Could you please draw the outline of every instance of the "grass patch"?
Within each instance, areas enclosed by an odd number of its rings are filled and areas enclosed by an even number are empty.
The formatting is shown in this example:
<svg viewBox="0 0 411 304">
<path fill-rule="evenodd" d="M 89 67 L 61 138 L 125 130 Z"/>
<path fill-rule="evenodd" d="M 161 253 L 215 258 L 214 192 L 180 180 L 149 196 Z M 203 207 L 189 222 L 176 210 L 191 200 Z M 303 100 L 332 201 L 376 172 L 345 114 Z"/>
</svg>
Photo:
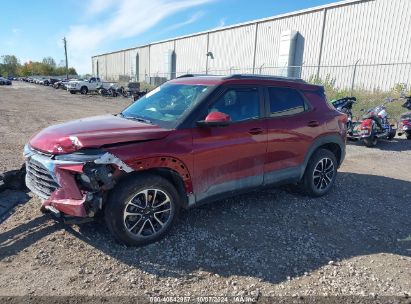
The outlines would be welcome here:
<svg viewBox="0 0 411 304">
<path fill-rule="evenodd" d="M 357 88 L 353 90 L 352 94 L 350 90 L 337 88 L 335 84 L 335 78 L 331 78 L 329 74 L 323 79 L 313 76 L 307 81 L 314 84 L 319 84 L 324 86 L 325 92 L 328 100 L 336 99 L 348 96 L 353 96 L 357 98 L 357 102 L 353 105 L 353 116 L 356 118 L 362 116 L 362 109 L 366 110 L 382 104 L 386 98 L 398 99 L 386 105 L 387 111 L 389 114 L 390 118 L 398 120 L 401 114 L 409 111 L 401 106 L 406 101 L 403 99 L 399 99 L 402 91 L 407 96 L 411 96 L 411 86 L 406 84 L 396 84 L 391 90 L 387 91 L 375 90 L 371 91 Z"/>
</svg>

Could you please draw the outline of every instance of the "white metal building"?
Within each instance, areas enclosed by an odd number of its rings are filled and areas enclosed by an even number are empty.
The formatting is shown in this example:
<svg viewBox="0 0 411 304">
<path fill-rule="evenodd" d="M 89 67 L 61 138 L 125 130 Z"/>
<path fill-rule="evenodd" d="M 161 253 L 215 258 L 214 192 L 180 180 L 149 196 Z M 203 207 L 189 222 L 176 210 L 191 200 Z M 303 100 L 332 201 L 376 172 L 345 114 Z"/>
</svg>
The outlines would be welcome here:
<svg viewBox="0 0 411 304">
<path fill-rule="evenodd" d="M 327 77 L 335 80 L 337 87 L 350 88 L 354 79 L 356 87 L 387 90 L 399 83 L 411 84 L 411 0 L 347 0 L 299 11 L 185 36 L 109 53 L 93 56 L 92 61 L 93 74 L 97 75 L 106 80 L 117 80 L 123 77 L 133 80 L 155 82 L 188 73 L 228 74 L 239 73 L 248 73 L 296 76 L 306 79 L 317 76 L 323 79 Z"/>
</svg>

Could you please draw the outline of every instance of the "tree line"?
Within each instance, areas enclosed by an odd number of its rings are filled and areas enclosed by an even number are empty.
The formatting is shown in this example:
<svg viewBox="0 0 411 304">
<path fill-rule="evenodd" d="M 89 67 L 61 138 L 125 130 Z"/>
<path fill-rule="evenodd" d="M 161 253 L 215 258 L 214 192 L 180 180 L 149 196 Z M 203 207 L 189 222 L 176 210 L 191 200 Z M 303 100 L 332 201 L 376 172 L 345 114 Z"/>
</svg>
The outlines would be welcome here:
<svg viewBox="0 0 411 304">
<path fill-rule="evenodd" d="M 21 64 L 15 55 L 3 55 L 0 59 L 0 76 L 11 76 L 16 77 L 23 76 L 40 75 L 55 76 L 59 76 L 66 75 L 66 68 L 61 63 L 58 67 L 55 61 L 52 57 L 46 57 L 40 62 L 35 61 L 31 61 Z M 76 71 L 72 66 L 68 70 L 68 75 L 77 75 Z"/>
</svg>

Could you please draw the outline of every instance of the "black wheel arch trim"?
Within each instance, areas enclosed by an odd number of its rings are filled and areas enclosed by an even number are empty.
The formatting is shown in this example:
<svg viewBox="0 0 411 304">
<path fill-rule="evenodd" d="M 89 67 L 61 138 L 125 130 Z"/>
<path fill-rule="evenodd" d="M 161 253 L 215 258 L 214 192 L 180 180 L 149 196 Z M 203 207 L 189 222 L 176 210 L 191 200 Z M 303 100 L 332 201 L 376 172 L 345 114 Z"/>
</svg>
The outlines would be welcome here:
<svg viewBox="0 0 411 304">
<path fill-rule="evenodd" d="M 306 154 L 302 168 L 302 172 L 300 174 L 300 178 L 302 178 L 309 161 L 316 150 L 322 146 L 326 145 L 327 144 L 336 144 L 339 146 L 341 153 L 338 166 L 337 167 L 339 168 L 343 161 L 345 157 L 346 150 L 346 146 L 345 142 L 341 136 L 340 134 L 336 133 L 337 134 L 332 134 L 324 135 L 317 137 L 314 141 L 310 146 Z"/>
</svg>

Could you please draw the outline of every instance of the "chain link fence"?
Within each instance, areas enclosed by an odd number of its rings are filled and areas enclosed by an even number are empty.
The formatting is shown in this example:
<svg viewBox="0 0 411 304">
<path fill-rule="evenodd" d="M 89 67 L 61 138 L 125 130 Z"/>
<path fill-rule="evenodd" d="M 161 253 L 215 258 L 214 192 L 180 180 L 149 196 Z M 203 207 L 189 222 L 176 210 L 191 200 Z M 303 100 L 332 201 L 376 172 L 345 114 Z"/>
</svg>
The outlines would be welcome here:
<svg viewBox="0 0 411 304">
<path fill-rule="evenodd" d="M 347 65 L 325 65 L 321 66 L 309 65 L 281 67 L 266 65 L 265 64 L 254 68 L 246 68 L 232 67 L 223 69 L 209 68 L 208 70 L 196 71 L 189 70 L 170 73 L 159 72 L 152 72 L 145 74 L 136 75 L 132 73 L 128 75 L 100 75 L 100 77 L 106 81 L 123 82 L 137 81 L 149 84 L 151 86 L 158 86 L 171 79 L 187 74 L 229 75 L 236 74 L 256 74 L 278 76 L 288 76 L 300 78 L 312 83 L 321 84 L 332 87 L 337 90 L 353 91 L 354 90 L 363 90 L 373 92 L 387 92 L 399 86 L 410 89 L 411 83 L 411 62 L 367 64 L 362 64 L 357 60 L 357 64 Z"/>
</svg>

